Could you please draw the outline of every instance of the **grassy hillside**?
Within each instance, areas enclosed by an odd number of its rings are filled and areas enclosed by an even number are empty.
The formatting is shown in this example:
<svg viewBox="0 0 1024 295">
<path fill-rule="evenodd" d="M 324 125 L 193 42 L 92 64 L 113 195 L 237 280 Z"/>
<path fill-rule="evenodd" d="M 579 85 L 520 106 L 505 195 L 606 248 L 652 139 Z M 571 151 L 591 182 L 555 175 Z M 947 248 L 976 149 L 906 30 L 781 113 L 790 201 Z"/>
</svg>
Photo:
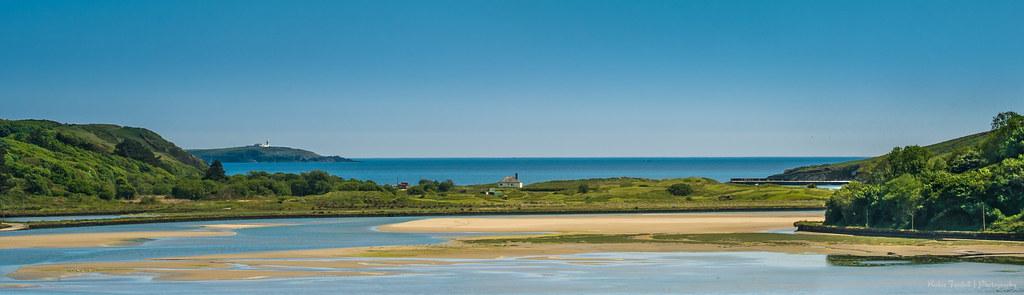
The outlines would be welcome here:
<svg viewBox="0 0 1024 295">
<path fill-rule="evenodd" d="M 348 162 L 352 160 L 336 156 L 323 156 L 310 151 L 285 147 L 271 147 L 246 146 L 239 147 L 212 149 L 199 149 L 189 150 L 190 153 L 204 160 L 211 163 L 215 160 L 223 162 Z"/>
<path fill-rule="evenodd" d="M 0 121 L 0 195 L 36 195 L 57 196 L 84 195 L 111 198 L 118 194 L 138 193 L 159 194 L 170 192 L 174 180 L 179 177 L 198 176 L 205 167 L 204 163 L 155 133 L 146 129 L 105 125 L 88 125 L 66 124 L 40 120 Z M 150 150 L 152 157 L 145 159 L 136 159 L 118 154 L 118 144 L 133 140 L 142 151 Z"/>
<path fill-rule="evenodd" d="M 876 157 L 839 163 L 801 167 L 789 169 L 780 174 L 768 176 L 772 179 L 793 180 L 847 180 L 872 181 L 878 173 L 886 159 L 886 155 Z M 989 136 L 990 132 L 982 132 L 934 144 L 923 147 L 930 152 L 933 157 L 940 159 L 946 159 L 959 152 L 980 146 Z"/>
</svg>

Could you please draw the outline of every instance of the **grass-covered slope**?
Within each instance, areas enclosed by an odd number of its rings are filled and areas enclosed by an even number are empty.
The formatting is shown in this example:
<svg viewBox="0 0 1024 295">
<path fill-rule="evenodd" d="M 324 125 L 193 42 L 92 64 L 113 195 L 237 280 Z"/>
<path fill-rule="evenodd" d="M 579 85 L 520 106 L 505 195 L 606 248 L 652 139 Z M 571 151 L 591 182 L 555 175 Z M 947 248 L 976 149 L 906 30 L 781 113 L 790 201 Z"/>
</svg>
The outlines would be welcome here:
<svg viewBox="0 0 1024 295">
<path fill-rule="evenodd" d="M 107 125 L 87 125 L 69 124 L 40 120 L 0 120 L 0 195 L 97 196 L 104 198 L 125 197 L 141 194 L 167 194 L 178 177 L 187 176 L 198 177 L 206 166 L 203 162 L 151 131 L 145 129 Z M 118 149 L 118 145 L 126 141 L 137 143 L 137 151 L 146 152 L 147 158 L 136 158 Z"/>
<path fill-rule="evenodd" d="M 246 146 L 242 147 L 223 148 L 213 149 L 201 149 L 189 150 L 190 153 L 208 162 L 212 162 L 216 160 L 223 162 L 350 162 L 350 159 L 337 156 L 323 156 L 313 152 L 304 150 L 286 147 L 273 147 Z"/>
<path fill-rule="evenodd" d="M 780 174 L 768 176 L 772 179 L 789 180 L 847 180 L 870 181 L 877 175 L 882 164 L 886 161 L 887 154 L 882 156 L 839 163 L 801 167 L 789 169 Z M 923 147 L 937 158 L 947 158 L 958 152 L 981 145 L 991 132 L 982 132 L 934 144 Z"/>
</svg>

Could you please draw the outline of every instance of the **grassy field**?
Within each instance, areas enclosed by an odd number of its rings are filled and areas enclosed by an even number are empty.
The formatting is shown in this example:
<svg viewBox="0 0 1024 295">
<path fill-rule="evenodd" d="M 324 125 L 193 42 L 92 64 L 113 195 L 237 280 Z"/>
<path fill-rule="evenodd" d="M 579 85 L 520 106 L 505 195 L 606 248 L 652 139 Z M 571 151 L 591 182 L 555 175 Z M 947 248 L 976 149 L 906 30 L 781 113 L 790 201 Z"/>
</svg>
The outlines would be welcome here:
<svg viewBox="0 0 1024 295">
<path fill-rule="evenodd" d="M 656 180 L 629 178 L 613 178 L 546 182 L 530 185 L 522 189 L 501 190 L 498 195 L 487 195 L 490 185 L 458 186 L 449 192 L 412 195 L 405 192 L 333 192 L 322 195 L 300 197 L 284 196 L 253 197 L 244 199 L 203 200 L 197 201 L 173 199 L 162 196 L 141 197 L 130 201 L 108 201 L 93 197 L 32 197 L 3 200 L 5 215 L 56 215 L 112 213 L 158 213 L 158 216 L 133 217 L 129 219 L 140 222 L 167 219 L 298 216 L 391 215 L 493 213 L 574 213 L 597 212 L 664 211 L 733 210 L 768 209 L 821 209 L 831 190 L 767 185 L 757 186 L 726 184 L 702 178 Z M 667 192 L 667 186 L 684 182 L 693 188 L 693 193 L 686 196 L 674 196 Z M 579 192 L 580 185 L 587 185 L 587 193 Z"/>
</svg>

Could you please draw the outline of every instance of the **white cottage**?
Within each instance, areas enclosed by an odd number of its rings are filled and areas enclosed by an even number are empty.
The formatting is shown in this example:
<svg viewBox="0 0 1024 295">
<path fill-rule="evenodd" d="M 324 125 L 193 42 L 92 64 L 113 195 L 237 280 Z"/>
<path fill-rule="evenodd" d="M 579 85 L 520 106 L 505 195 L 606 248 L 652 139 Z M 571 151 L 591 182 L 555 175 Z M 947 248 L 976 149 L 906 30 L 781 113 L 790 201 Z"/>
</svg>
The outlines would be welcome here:
<svg viewBox="0 0 1024 295">
<path fill-rule="evenodd" d="M 505 177 L 497 183 L 498 188 L 521 188 L 523 187 L 523 183 L 518 179 L 518 173 L 517 173 L 513 176 L 507 176 Z"/>
</svg>

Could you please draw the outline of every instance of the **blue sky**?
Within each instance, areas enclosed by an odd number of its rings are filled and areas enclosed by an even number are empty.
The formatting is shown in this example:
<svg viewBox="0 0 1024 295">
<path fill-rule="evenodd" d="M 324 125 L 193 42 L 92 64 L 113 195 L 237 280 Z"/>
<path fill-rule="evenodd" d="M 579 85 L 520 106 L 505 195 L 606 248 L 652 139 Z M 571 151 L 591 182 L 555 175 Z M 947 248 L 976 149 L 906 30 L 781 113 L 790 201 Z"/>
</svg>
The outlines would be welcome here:
<svg viewBox="0 0 1024 295">
<path fill-rule="evenodd" d="M 111 123 L 151 128 L 188 149 L 250 144 L 269 138 L 274 143 L 351 157 L 548 156 L 747 156 L 876 155 L 898 145 L 927 144 L 987 129 L 990 118 L 999 111 L 1024 109 L 1024 1 L 0 1 L 0 118 L 40 118 L 77 123 Z"/>
</svg>

